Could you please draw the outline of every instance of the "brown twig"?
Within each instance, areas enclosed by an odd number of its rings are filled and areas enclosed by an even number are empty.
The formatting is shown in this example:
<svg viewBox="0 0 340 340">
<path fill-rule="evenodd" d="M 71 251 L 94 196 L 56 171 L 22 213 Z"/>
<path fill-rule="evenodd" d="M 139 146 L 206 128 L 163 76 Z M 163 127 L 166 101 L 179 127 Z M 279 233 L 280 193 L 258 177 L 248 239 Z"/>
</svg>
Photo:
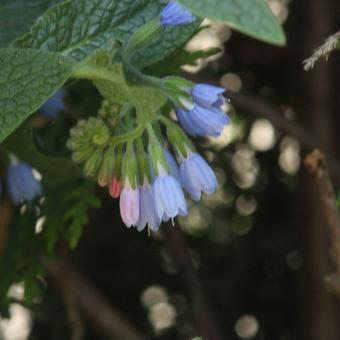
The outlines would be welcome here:
<svg viewBox="0 0 340 340">
<path fill-rule="evenodd" d="M 78 274 L 73 266 L 70 262 L 62 261 L 54 261 L 52 262 L 42 258 L 42 262 L 49 275 L 57 282 L 59 286 L 63 287 L 66 279 L 69 292 L 73 297 L 79 309 L 87 318 L 93 324 L 94 328 L 98 329 L 106 339 L 115 340 L 142 340 L 143 336 L 137 331 L 111 306 L 103 298 L 83 277 Z"/>
<path fill-rule="evenodd" d="M 326 220 L 329 237 L 331 258 L 334 266 L 335 272 L 324 278 L 329 289 L 333 291 L 338 297 L 340 300 L 340 216 L 336 206 L 336 196 L 327 167 L 326 161 L 325 157 L 320 150 L 314 150 L 312 153 L 308 154 L 305 160 L 305 164 L 314 177 L 319 191 L 319 196 Z"/>
<path fill-rule="evenodd" d="M 217 329 L 210 306 L 206 299 L 199 279 L 197 275 L 190 255 L 181 233 L 177 226 L 173 226 L 169 224 L 162 229 L 166 237 L 166 241 L 169 249 L 178 266 L 186 284 L 191 297 L 196 326 L 200 332 L 200 334 L 204 340 L 218 340 L 222 339 Z"/>
</svg>

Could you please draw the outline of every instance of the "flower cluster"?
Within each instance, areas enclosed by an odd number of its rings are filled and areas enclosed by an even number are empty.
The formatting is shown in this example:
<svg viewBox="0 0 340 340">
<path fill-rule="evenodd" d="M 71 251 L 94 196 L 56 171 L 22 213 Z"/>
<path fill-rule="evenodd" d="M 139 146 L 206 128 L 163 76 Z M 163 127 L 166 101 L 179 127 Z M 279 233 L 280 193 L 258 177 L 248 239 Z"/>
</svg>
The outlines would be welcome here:
<svg viewBox="0 0 340 340">
<path fill-rule="evenodd" d="M 108 186 L 110 195 L 119 200 L 121 218 L 127 227 L 135 227 L 140 231 L 147 227 L 153 230 L 158 230 L 161 223 L 172 219 L 179 215 L 183 216 L 188 214 L 188 207 L 185 196 L 187 194 L 195 201 L 199 201 L 203 193 L 212 194 L 218 186 L 216 177 L 211 167 L 195 150 L 194 146 L 182 128 L 191 136 L 219 136 L 230 120 L 223 110 L 225 101 L 223 94 L 225 89 L 207 84 L 195 84 L 179 77 L 167 77 L 160 80 L 157 88 L 167 97 L 174 107 L 179 125 L 162 112 L 140 121 L 136 120 L 136 112 L 133 108 L 120 112 L 123 108 L 104 100 L 98 116 L 80 122 L 71 130 L 68 147 L 73 151 L 73 160 L 84 165 L 85 174 L 96 178 L 101 186 Z M 196 19 L 189 11 L 171 0 L 159 15 L 159 20 L 163 26 L 190 24 Z M 132 37 L 132 42 L 125 51 L 130 52 L 150 40 L 147 36 L 156 31 L 151 25 L 143 28 Z"/>
</svg>

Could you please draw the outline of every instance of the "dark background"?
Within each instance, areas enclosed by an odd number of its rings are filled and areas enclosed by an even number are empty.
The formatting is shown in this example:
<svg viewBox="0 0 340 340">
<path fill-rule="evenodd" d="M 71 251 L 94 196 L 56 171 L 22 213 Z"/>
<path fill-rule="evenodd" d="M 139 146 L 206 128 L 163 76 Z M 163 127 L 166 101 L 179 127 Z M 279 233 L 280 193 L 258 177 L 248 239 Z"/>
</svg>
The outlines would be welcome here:
<svg viewBox="0 0 340 340">
<path fill-rule="evenodd" d="M 79 339 L 78 334 L 84 333 L 86 339 L 187 339 L 200 335 L 205 339 L 243 339 L 234 327 L 244 315 L 252 315 L 259 329 L 250 339 L 277 340 L 340 340 L 339 304 L 335 296 L 326 290 L 323 280 L 333 270 L 330 260 L 325 219 L 315 183 L 302 164 L 297 175 L 288 175 L 279 168 L 280 141 L 289 134 L 285 125 L 276 124 L 276 145 L 267 152 L 256 152 L 255 157 L 261 169 L 255 184 L 247 189 L 240 188 L 235 181 L 235 172 L 231 164 L 234 155 L 242 143 L 247 143 L 248 133 L 253 121 L 263 114 L 269 118 L 266 109 L 282 118 L 290 126 L 298 123 L 312 136 L 311 144 L 320 145 L 332 155 L 333 160 L 340 162 L 338 141 L 340 98 L 338 91 L 339 57 L 335 51 L 327 62 L 320 61 L 312 71 L 304 72 L 302 63 L 328 36 L 339 29 L 340 5 L 337 0 L 293 0 L 288 5 L 289 15 L 284 25 L 288 42 L 285 48 L 272 47 L 234 32 L 225 45 L 225 54 L 197 74 L 187 75 L 194 79 L 218 83 L 222 76 L 229 73 L 237 74 L 243 82 L 241 91 L 230 95 L 233 104 L 232 117 L 235 121 L 241 120 L 245 131 L 242 137 L 212 154 L 204 141 L 197 142 L 203 153 L 211 159 L 222 179 L 220 191 L 222 198 L 212 203 L 206 200 L 198 206 L 202 214 L 211 215 L 201 230 L 180 229 L 186 222 L 178 221 L 175 227 L 163 224 L 160 235 L 148 237 L 146 233 L 129 230 L 121 223 L 118 203 L 110 198 L 105 190 L 97 189 L 103 204 L 101 210 L 90 212 L 90 222 L 86 228 L 78 248 L 73 252 L 61 249 L 60 254 L 61 261 L 54 275 L 49 275 L 48 286 L 41 305 L 37 308 L 30 339 Z M 141 302 L 141 297 L 146 288 L 157 285 L 167 292 L 169 304 L 175 308 L 177 316 L 174 325 L 157 333 L 148 319 L 148 311 Z M 245 217 L 236 208 L 237 199 L 242 194 L 257 201 L 257 209 Z M 80 293 L 89 305 L 77 306 L 74 300 Z M 101 296 L 97 301 L 82 284 L 89 285 Z M 310 145 L 301 142 L 301 157 L 311 150 Z M 285 119 L 287 111 L 291 113 L 290 120 Z M 334 176 L 335 188 L 340 184 Z M 74 278 L 75 270 L 81 277 Z M 103 321 L 103 312 L 108 319 Z M 120 329 L 123 335 L 116 336 Z M 114 319 L 118 312 L 120 319 Z"/>
</svg>

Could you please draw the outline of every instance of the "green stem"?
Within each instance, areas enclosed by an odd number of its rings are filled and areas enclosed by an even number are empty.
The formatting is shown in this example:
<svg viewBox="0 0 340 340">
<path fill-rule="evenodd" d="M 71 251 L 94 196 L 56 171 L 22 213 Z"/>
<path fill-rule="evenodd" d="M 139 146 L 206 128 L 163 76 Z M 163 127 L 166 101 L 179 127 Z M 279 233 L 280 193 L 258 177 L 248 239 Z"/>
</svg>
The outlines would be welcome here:
<svg viewBox="0 0 340 340">
<path fill-rule="evenodd" d="M 122 78 L 109 71 L 108 69 L 104 67 L 100 67 L 93 65 L 85 63 L 81 63 L 75 68 L 73 73 L 73 77 L 78 79 L 97 80 L 104 80 L 116 83 L 123 83 Z"/>
<path fill-rule="evenodd" d="M 127 133 L 116 136 L 110 138 L 109 143 L 112 146 L 122 144 L 128 142 L 137 138 L 142 135 L 145 129 L 145 125 L 139 125 L 138 127 L 131 131 Z"/>
<path fill-rule="evenodd" d="M 110 146 L 113 146 L 129 142 L 134 140 L 142 136 L 142 135 L 147 128 L 148 130 L 150 125 L 151 127 L 152 122 L 156 120 L 160 120 L 162 116 L 156 116 L 151 119 L 142 123 L 133 130 L 127 133 L 116 136 L 111 137 L 108 143 L 109 143 Z"/>
<path fill-rule="evenodd" d="M 163 123 L 167 128 L 169 127 L 173 128 L 177 130 L 181 130 L 182 131 L 178 125 L 169 118 L 168 118 L 164 116 L 159 116 L 159 121 Z"/>
<path fill-rule="evenodd" d="M 123 59 L 122 60 L 125 69 L 131 77 L 134 82 L 144 85 L 148 85 L 148 86 L 156 88 L 160 90 L 162 90 L 163 85 L 162 84 L 162 80 L 156 77 L 151 76 L 143 74 L 141 71 L 132 65 L 127 61 Z"/>
</svg>

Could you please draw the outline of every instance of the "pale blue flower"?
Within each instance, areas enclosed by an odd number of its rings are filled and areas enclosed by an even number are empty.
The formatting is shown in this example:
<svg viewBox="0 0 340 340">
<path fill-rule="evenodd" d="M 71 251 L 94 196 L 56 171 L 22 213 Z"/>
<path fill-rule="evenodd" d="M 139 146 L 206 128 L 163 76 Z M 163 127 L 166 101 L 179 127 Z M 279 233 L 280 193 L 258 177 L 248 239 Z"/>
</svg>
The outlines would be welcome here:
<svg viewBox="0 0 340 340">
<path fill-rule="evenodd" d="M 139 220 L 137 226 L 138 231 L 142 231 L 147 225 L 151 230 L 156 231 L 160 228 L 161 219 L 156 215 L 154 195 L 152 187 L 149 182 L 145 180 L 144 185 L 140 189 L 140 213 Z"/>
<path fill-rule="evenodd" d="M 11 199 L 14 204 L 19 204 L 25 201 L 29 202 L 33 200 L 42 194 L 42 187 L 40 182 L 34 177 L 33 173 L 33 169 L 27 164 L 23 162 L 15 162 L 8 167 L 6 175 L 7 188 L 9 195 Z"/>
<path fill-rule="evenodd" d="M 165 173 L 161 173 L 155 180 L 153 184 L 153 189 L 155 204 L 156 213 L 159 219 L 161 220 L 166 217 L 167 218 L 174 218 L 178 215 L 187 215 L 187 206 L 183 192 L 181 186 L 177 180 L 171 176 Z"/>
<path fill-rule="evenodd" d="M 223 94 L 226 90 L 224 88 L 211 85 L 207 84 L 196 84 L 193 88 L 191 92 L 194 102 L 201 106 L 206 108 L 209 109 L 209 108 L 214 109 L 220 109 L 223 105 L 225 101 Z"/>
<path fill-rule="evenodd" d="M 169 2 L 165 8 L 161 11 L 160 16 L 160 20 L 162 25 L 167 26 L 184 25 L 189 24 L 195 21 L 196 17 L 191 14 L 188 10 L 181 5 L 173 1 L 169 1 Z"/>
<path fill-rule="evenodd" d="M 195 103 L 192 109 L 187 112 L 179 109 L 176 110 L 178 119 L 180 123 L 187 133 L 194 136 L 208 136 L 217 137 L 221 135 L 225 126 L 230 123 L 229 118 L 224 112 L 219 110 L 215 108 L 208 109 L 201 106 Z"/>
<path fill-rule="evenodd" d="M 182 162 L 180 166 L 180 172 L 183 186 L 190 195 L 194 201 L 199 201 L 201 197 L 201 193 L 212 194 L 216 189 L 218 185 L 216 177 L 212 169 L 207 163 L 199 154 L 195 153 L 190 153 Z"/>
</svg>

